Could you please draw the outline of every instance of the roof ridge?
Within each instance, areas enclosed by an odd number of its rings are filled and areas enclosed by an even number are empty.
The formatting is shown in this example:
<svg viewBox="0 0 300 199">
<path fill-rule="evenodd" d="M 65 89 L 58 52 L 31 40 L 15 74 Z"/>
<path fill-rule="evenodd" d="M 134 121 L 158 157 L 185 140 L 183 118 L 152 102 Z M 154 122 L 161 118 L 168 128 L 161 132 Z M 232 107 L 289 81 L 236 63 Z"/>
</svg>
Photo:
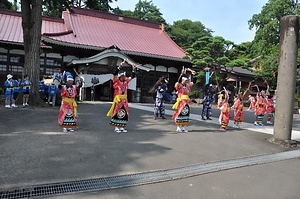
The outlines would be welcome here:
<svg viewBox="0 0 300 199">
<path fill-rule="evenodd" d="M 94 17 L 107 19 L 121 22 L 133 24 L 157 29 L 161 29 L 161 23 L 143 20 L 142 20 L 135 18 L 119 15 L 111 13 L 103 12 L 96 10 L 81 8 L 75 7 L 71 7 L 71 8 L 75 14 L 87 15 L 88 16 Z"/>
<path fill-rule="evenodd" d="M 13 16 L 22 17 L 21 12 L 19 11 L 8 10 L 6 9 L 0 8 L 0 14 L 4 14 Z M 56 17 L 46 16 L 42 16 L 42 20 L 45 20 L 50 21 L 63 23 L 63 19 Z"/>
</svg>

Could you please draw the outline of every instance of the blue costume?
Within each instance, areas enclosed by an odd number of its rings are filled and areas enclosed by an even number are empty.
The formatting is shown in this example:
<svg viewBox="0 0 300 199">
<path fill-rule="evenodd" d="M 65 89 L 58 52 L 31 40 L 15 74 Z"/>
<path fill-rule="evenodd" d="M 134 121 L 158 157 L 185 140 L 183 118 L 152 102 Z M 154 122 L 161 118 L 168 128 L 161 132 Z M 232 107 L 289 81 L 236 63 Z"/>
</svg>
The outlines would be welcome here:
<svg viewBox="0 0 300 199">
<path fill-rule="evenodd" d="M 58 92 L 58 88 L 53 84 L 52 85 L 48 87 L 48 91 L 49 97 L 52 96 L 50 97 L 55 96 L 56 96 L 57 92 Z"/>
<path fill-rule="evenodd" d="M 6 100 L 11 101 L 13 98 L 13 81 L 6 80 L 4 83 L 4 86 L 6 90 L 5 91 Z"/>
<path fill-rule="evenodd" d="M 13 80 L 13 101 L 14 99 L 12 106 L 13 107 L 17 107 L 15 104 L 15 102 L 19 94 L 20 90 L 20 82 L 17 80 Z"/>
<path fill-rule="evenodd" d="M 167 90 L 167 86 L 166 83 L 163 83 L 157 87 L 156 92 L 156 98 L 154 110 L 154 114 L 155 120 L 157 116 L 158 118 L 158 114 L 160 114 L 160 118 L 161 116 L 164 120 L 165 118 L 165 112 L 164 97 Z"/>
<path fill-rule="evenodd" d="M 205 85 L 204 89 L 205 97 L 204 95 L 203 106 L 202 112 L 201 116 L 204 121 L 206 116 L 206 119 L 211 119 L 212 115 L 212 103 L 214 100 L 214 93 L 215 91 L 211 84 L 210 86 L 209 84 Z"/>
<path fill-rule="evenodd" d="M 39 83 L 39 91 L 41 99 L 43 99 L 45 101 L 48 97 L 48 87 L 45 83 L 44 85 L 44 81 L 42 79 Z"/>
<path fill-rule="evenodd" d="M 21 83 L 21 86 L 24 88 L 22 90 L 24 94 L 28 94 L 31 93 L 31 84 L 32 84 L 30 80 L 27 80 L 23 79 Z"/>
<path fill-rule="evenodd" d="M 49 105 L 52 98 L 52 106 L 55 106 L 56 97 L 58 90 L 58 89 L 54 83 L 52 83 L 52 85 L 48 87 L 48 103 Z"/>
</svg>

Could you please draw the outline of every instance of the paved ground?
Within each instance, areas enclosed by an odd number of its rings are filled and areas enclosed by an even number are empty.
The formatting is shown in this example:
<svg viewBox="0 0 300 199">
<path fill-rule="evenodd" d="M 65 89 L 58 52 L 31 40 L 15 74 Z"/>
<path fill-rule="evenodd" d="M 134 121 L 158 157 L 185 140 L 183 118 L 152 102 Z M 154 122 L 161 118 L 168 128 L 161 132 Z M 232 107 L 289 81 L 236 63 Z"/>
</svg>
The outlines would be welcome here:
<svg viewBox="0 0 300 199">
<path fill-rule="evenodd" d="M 63 133 L 57 124 L 58 108 L 20 108 L 12 110 L 0 109 L 0 159 L 0 189 L 2 189 L 47 183 L 96 178 L 156 170 L 181 167 L 194 164 L 219 161 L 263 154 L 276 153 L 289 150 L 265 141 L 271 136 L 265 133 L 261 133 L 262 129 L 254 131 L 247 129 L 235 129 L 231 128 L 225 133 L 218 132 L 217 118 L 210 122 L 200 120 L 196 114 L 200 112 L 201 108 L 197 106 L 192 107 L 193 118 L 188 127 L 190 133 L 176 133 L 174 123 L 169 116 L 167 120 L 153 120 L 152 105 L 130 104 L 130 119 L 127 134 L 119 134 L 113 133 L 113 127 L 108 125 L 109 118 L 105 116 L 110 107 L 109 103 L 87 103 L 79 103 L 79 127 L 74 133 Z M 202 175 L 184 179 L 121 189 L 56 196 L 52 198 L 181 198 L 300 198 L 299 184 L 300 178 L 300 158 L 265 164 L 229 170 Z M 299 116 L 295 114 L 294 121 L 295 134 L 297 138 Z M 168 114 L 173 112 L 167 104 Z M 217 109 L 214 114 L 218 115 Z M 265 129 L 273 127 L 262 127 Z"/>
</svg>

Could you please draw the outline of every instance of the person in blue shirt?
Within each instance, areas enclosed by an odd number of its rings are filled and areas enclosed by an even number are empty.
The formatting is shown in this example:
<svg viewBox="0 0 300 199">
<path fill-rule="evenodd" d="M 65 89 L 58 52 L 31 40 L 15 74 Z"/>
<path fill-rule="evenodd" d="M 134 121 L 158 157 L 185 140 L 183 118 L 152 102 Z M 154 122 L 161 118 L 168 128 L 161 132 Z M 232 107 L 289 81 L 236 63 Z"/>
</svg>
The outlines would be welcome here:
<svg viewBox="0 0 300 199">
<path fill-rule="evenodd" d="M 28 104 L 29 96 L 30 92 L 31 94 L 31 87 L 32 83 L 29 79 L 29 76 L 28 75 L 24 75 L 24 79 L 22 80 L 21 85 L 23 87 L 22 92 L 23 90 L 23 106 L 29 106 Z"/>
<path fill-rule="evenodd" d="M 7 75 L 7 79 L 4 83 L 4 88 L 6 89 L 5 92 L 5 108 L 12 108 L 11 106 L 13 95 L 13 81 L 12 77 L 14 77 L 10 74 Z"/>
<path fill-rule="evenodd" d="M 15 77 L 17 78 L 13 80 L 13 92 L 12 107 L 14 108 L 19 106 L 16 105 L 16 101 L 19 94 L 20 90 L 21 79 L 17 77 Z"/>
<path fill-rule="evenodd" d="M 41 99 L 45 102 L 47 101 L 48 97 L 48 84 L 47 86 L 44 82 L 44 80 L 41 80 L 39 83 L 39 92 Z"/>
<path fill-rule="evenodd" d="M 60 69 L 58 68 L 57 68 L 55 73 L 53 75 L 53 84 L 54 82 L 57 88 L 58 86 L 58 85 L 62 83 L 63 78 L 63 74 L 62 74 Z"/>
<path fill-rule="evenodd" d="M 52 104 L 53 108 L 55 105 L 56 97 L 58 90 L 58 89 L 55 84 L 56 83 L 52 83 L 52 84 L 53 85 L 49 86 L 48 91 L 48 103 L 50 106 L 50 102 L 52 98 Z"/>
</svg>

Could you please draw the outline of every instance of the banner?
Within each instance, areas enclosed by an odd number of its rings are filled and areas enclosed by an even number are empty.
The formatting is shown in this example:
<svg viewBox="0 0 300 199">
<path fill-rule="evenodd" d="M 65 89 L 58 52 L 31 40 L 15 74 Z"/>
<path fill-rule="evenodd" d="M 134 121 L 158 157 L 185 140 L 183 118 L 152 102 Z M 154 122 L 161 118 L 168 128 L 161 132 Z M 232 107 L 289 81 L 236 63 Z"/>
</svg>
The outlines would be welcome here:
<svg viewBox="0 0 300 199">
<path fill-rule="evenodd" d="M 113 74 L 94 75 L 88 74 L 80 74 L 80 76 L 84 79 L 83 88 L 87 88 L 92 86 L 94 84 L 96 86 L 102 84 L 103 84 L 108 81 L 112 79 L 113 75 Z M 129 84 L 129 89 L 131 90 L 135 90 L 136 92 L 136 78 L 135 78 L 131 80 Z"/>
<path fill-rule="evenodd" d="M 204 84 L 209 84 L 210 74 L 210 72 L 206 72 L 206 83 Z"/>
</svg>

